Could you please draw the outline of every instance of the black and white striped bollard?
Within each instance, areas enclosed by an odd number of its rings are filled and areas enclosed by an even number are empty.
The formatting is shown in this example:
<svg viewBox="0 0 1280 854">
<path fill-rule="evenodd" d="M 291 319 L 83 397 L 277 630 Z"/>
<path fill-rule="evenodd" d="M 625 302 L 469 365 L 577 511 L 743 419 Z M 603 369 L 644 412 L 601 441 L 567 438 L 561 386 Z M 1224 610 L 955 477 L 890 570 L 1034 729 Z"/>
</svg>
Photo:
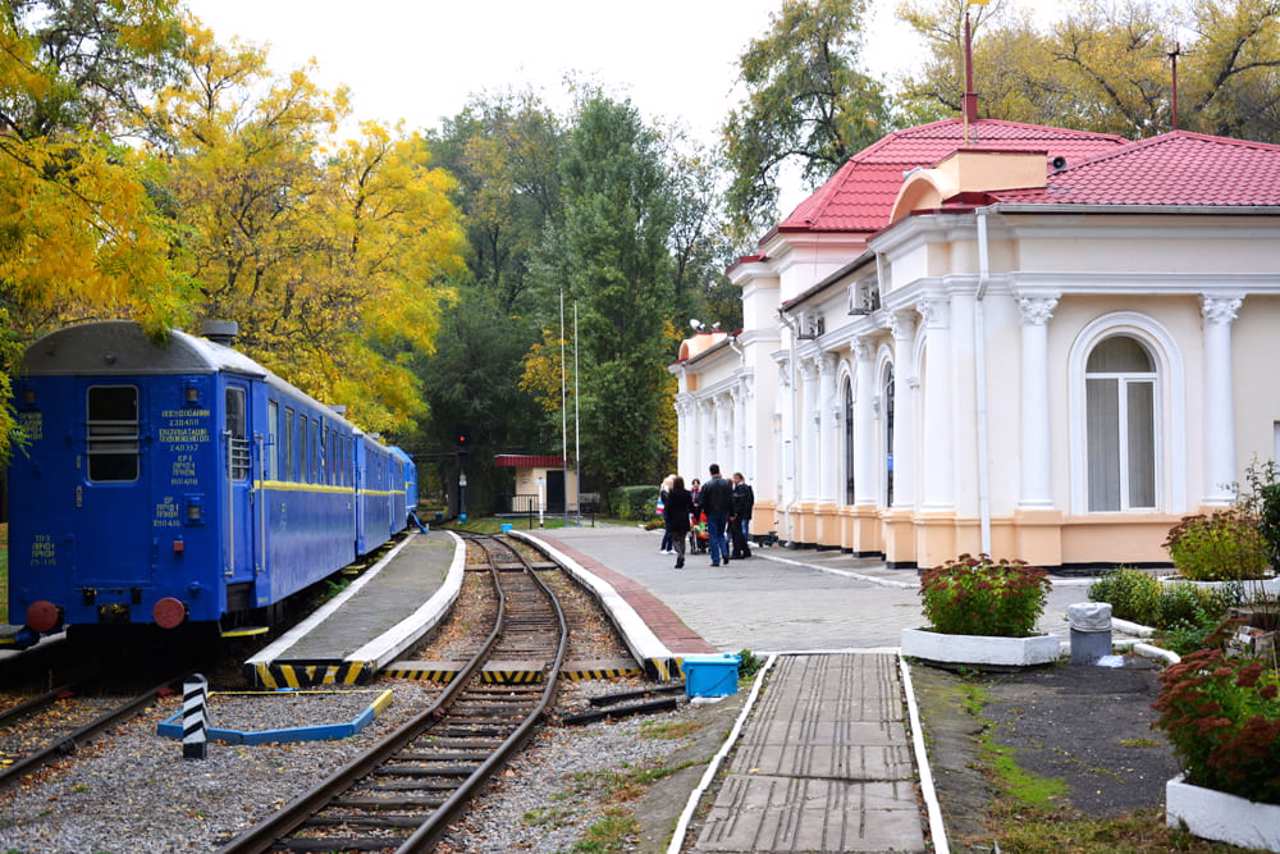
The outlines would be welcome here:
<svg viewBox="0 0 1280 854">
<path fill-rule="evenodd" d="M 196 673 L 184 680 L 182 713 L 183 729 L 183 759 L 207 759 L 207 680 L 203 675 Z"/>
</svg>

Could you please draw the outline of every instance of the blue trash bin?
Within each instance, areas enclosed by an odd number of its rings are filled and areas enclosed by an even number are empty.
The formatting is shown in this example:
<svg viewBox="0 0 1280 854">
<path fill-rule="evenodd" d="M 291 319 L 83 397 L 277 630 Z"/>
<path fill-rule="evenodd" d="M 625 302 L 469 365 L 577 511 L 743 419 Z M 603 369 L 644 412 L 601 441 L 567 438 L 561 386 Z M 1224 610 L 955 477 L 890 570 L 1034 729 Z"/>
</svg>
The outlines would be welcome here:
<svg viewBox="0 0 1280 854">
<path fill-rule="evenodd" d="M 502 523 L 500 526 L 500 532 L 504 534 L 509 533 L 513 530 L 512 524 L 508 523 Z"/>
<path fill-rule="evenodd" d="M 731 652 L 711 655 L 684 655 L 682 664 L 685 677 L 686 696 L 690 698 L 697 697 L 720 697 L 735 694 L 738 689 L 739 657 Z"/>
</svg>

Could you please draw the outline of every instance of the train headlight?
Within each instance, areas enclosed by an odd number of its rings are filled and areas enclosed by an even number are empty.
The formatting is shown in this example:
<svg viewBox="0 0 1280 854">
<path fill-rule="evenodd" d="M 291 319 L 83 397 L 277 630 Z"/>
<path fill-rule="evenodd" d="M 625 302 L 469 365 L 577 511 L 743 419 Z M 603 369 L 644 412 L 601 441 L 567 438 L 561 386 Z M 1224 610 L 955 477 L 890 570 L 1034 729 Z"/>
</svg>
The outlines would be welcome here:
<svg viewBox="0 0 1280 854">
<path fill-rule="evenodd" d="M 199 390 L 197 386 L 193 385 L 186 385 L 184 388 L 184 398 L 186 403 L 194 404 L 199 402 Z"/>
</svg>

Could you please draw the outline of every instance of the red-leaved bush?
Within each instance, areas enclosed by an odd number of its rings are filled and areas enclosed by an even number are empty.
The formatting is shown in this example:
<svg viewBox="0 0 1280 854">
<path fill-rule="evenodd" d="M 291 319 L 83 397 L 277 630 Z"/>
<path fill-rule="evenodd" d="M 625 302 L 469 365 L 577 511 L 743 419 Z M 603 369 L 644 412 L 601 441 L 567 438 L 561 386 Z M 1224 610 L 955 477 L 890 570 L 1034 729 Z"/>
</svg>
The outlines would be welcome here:
<svg viewBox="0 0 1280 854">
<path fill-rule="evenodd" d="M 1256 659 L 1227 657 L 1220 647 L 1196 651 L 1161 673 L 1162 691 L 1153 707 L 1160 713 L 1156 725 L 1166 732 L 1191 784 L 1233 794 L 1259 802 L 1280 803 L 1280 691 L 1280 679 L 1275 671 Z"/>
<path fill-rule="evenodd" d="M 986 555 L 975 557 L 966 554 L 925 572 L 921 582 L 923 609 L 934 631 L 947 634 L 1011 637 L 1025 637 L 1035 634 L 1036 624 L 1043 610 L 1050 583 L 1047 573 L 1041 569 L 1028 567 L 1024 562 L 1004 560 L 996 562 Z"/>
</svg>

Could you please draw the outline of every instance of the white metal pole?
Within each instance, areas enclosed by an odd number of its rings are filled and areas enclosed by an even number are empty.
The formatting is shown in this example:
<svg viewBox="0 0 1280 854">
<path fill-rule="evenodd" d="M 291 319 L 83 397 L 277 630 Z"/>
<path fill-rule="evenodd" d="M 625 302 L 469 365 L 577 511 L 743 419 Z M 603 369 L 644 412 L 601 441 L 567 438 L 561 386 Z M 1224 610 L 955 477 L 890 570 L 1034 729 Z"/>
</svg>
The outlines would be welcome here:
<svg viewBox="0 0 1280 854">
<path fill-rule="evenodd" d="M 560 339 L 562 386 L 562 452 L 563 504 L 563 518 L 566 525 L 568 521 L 567 480 L 567 387 L 565 341 L 564 294 L 563 287 L 560 291 Z"/>
<path fill-rule="evenodd" d="M 581 513 L 580 446 L 579 365 L 578 308 L 575 301 L 574 308 L 574 342 L 575 364 L 575 488 L 578 524 L 581 522 Z M 567 484 L 566 486 L 566 502 L 567 500 Z"/>
</svg>

